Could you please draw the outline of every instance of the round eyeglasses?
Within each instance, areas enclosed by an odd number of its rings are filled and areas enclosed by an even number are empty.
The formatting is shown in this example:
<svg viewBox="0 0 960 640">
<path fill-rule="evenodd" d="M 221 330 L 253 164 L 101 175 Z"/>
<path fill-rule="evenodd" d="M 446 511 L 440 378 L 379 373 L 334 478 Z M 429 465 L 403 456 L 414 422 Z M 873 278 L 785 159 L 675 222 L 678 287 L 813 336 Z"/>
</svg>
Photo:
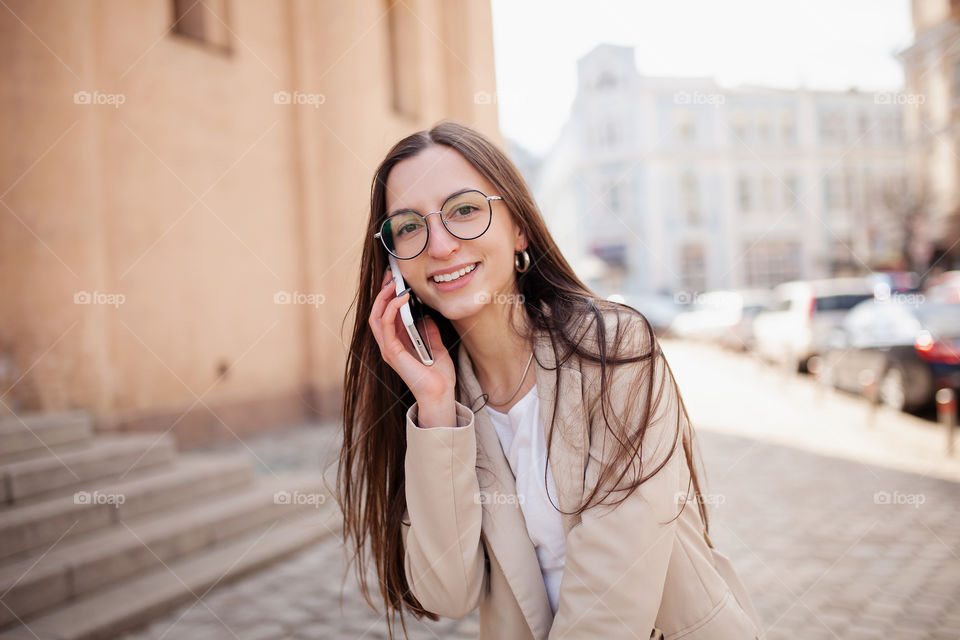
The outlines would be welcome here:
<svg viewBox="0 0 960 640">
<path fill-rule="evenodd" d="M 492 221 L 492 200 L 502 200 L 501 196 L 488 196 L 477 190 L 468 190 L 450 196 L 442 205 L 441 210 L 423 214 L 413 210 L 400 211 L 387 217 L 374 237 L 379 238 L 388 252 L 399 259 L 411 259 L 419 255 L 426 248 L 429 238 L 429 227 L 426 219 L 429 215 L 440 214 L 443 225 L 450 234 L 461 240 L 469 240 L 477 238 L 487 231 Z"/>
</svg>

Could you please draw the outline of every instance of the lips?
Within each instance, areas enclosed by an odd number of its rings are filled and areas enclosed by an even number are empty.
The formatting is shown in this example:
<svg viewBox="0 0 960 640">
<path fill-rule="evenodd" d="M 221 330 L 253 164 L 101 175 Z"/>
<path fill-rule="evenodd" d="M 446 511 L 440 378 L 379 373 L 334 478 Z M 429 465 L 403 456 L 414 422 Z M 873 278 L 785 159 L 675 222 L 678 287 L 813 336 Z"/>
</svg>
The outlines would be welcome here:
<svg viewBox="0 0 960 640">
<path fill-rule="evenodd" d="M 475 274 L 481 267 L 482 263 L 478 262 L 468 266 L 467 268 L 473 267 L 463 275 L 452 280 L 437 282 L 433 278 L 429 278 L 430 285 L 437 291 L 441 293 L 450 292 L 468 286 Z M 464 268 L 459 271 L 454 273 L 464 272 Z M 447 274 L 447 278 L 452 274 Z"/>
<path fill-rule="evenodd" d="M 429 280 L 437 284 L 455 281 L 465 276 L 475 270 L 479 263 L 477 262 L 462 267 L 458 270 L 452 271 L 429 277 Z"/>
</svg>

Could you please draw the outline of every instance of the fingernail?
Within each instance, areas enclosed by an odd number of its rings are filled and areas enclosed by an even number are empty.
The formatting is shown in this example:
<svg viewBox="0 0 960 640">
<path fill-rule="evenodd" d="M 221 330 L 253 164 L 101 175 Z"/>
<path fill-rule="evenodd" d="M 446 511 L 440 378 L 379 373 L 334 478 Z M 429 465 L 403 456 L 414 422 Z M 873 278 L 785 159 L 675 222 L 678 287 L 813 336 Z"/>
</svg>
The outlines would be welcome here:
<svg viewBox="0 0 960 640">
<path fill-rule="evenodd" d="M 397 296 L 397 297 L 401 297 L 411 291 L 411 287 L 407 287 L 407 288 L 401 291 Z"/>
<path fill-rule="evenodd" d="M 385 282 L 383 286 L 386 287 L 392 283 L 393 283 L 395 279 L 396 278 L 392 277 L 390 279 Z"/>
</svg>

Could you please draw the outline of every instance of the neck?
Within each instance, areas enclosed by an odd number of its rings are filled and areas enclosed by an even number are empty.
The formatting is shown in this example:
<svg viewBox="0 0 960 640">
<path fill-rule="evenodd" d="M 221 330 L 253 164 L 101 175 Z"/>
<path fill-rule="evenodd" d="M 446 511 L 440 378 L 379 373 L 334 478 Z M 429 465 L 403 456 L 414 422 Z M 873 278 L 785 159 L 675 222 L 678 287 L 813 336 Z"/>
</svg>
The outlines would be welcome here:
<svg viewBox="0 0 960 640">
<path fill-rule="evenodd" d="M 517 325 L 525 330 L 530 324 L 522 305 L 490 304 L 473 316 L 452 323 L 469 355 L 482 390 L 495 402 L 504 400 L 514 392 L 529 360 L 532 344 L 519 336 L 511 319 L 511 312 Z M 515 399 L 521 397 L 530 387 L 530 380 L 535 378 L 532 364 Z"/>
</svg>

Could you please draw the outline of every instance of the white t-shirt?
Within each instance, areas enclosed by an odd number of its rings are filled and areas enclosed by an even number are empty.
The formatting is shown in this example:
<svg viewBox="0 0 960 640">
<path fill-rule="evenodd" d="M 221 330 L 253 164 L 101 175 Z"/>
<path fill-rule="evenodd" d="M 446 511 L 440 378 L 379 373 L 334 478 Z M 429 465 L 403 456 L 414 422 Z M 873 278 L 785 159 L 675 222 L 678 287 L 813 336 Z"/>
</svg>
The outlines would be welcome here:
<svg viewBox="0 0 960 640">
<path fill-rule="evenodd" d="M 534 544 L 552 610 L 556 615 L 559 590 L 565 559 L 565 543 L 561 515 L 553 505 L 558 504 L 553 476 L 547 467 L 547 455 L 545 438 L 540 421 L 537 387 L 535 387 L 505 413 L 485 407 L 497 433 L 516 480 L 516 491 L 525 520 L 529 536 Z M 548 499 L 544 485 L 544 473 L 546 469 L 550 495 Z"/>
</svg>

